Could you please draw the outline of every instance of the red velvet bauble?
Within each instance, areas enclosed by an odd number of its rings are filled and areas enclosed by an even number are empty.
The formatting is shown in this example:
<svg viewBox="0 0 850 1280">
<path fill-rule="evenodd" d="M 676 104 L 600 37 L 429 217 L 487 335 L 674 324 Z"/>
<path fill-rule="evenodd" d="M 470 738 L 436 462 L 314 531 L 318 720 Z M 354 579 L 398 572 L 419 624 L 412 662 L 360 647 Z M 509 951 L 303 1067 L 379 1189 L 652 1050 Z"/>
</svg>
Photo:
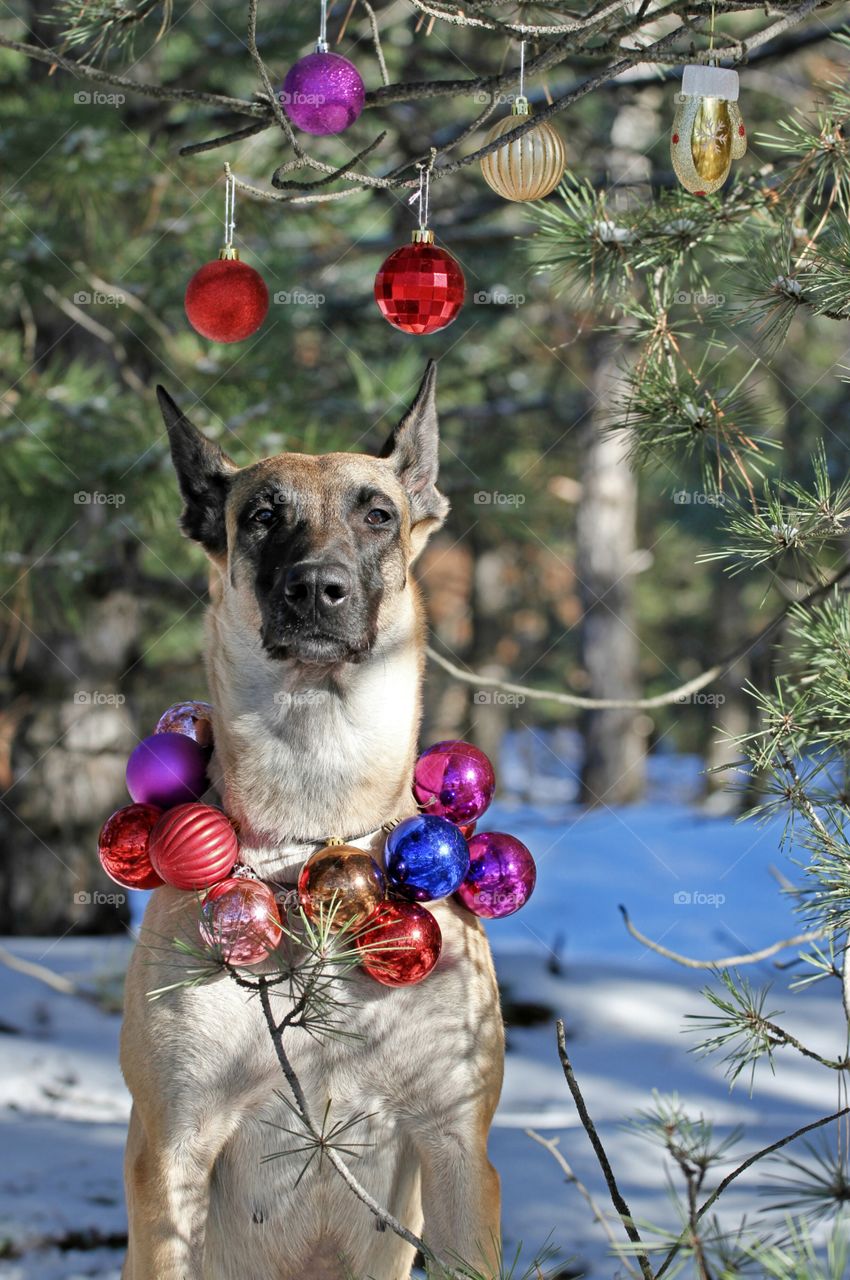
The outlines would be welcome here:
<svg viewBox="0 0 850 1280">
<path fill-rule="evenodd" d="M 130 804 L 119 809 L 108 818 L 101 829 L 98 839 L 98 854 L 103 869 L 111 879 L 123 887 L 134 889 L 152 889 L 162 884 L 163 880 L 153 868 L 149 854 L 149 835 L 163 812 L 157 806 L 145 804 Z"/>
<path fill-rule="evenodd" d="M 411 334 L 428 334 L 441 330 L 452 322 L 460 311 L 465 295 L 465 278 L 459 265 L 449 253 L 432 243 L 420 242 L 402 247 L 390 254 L 377 273 L 374 289 L 375 299 L 386 320 L 396 328 Z"/>
<path fill-rule="evenodd" d="M 181 804 L 163 814 L 150 834 L 150 858 L 155 869 L 166 883 L 178 889 L 191 890 L 207 888 L 222 880 L 231 870 L 238 857 L 238 842 L 232 823 L 221 810 L 201 803 Z"/>
<path fill-rule="evenodd" d="M 227 343 L 238 342 L 248 337 L 260 328 L 268 312 L 269 296 L 265 282 L 256 270 L 237 259 L 218 259 L 207 263 L 196 272 L 189 282 L 185 295 L 185 308 L 190 324 L 202 336 L 216 342 Z"/>
<path fill-rule="evenodd" d="M 201 921 L 199 927 L 202 942 L 224 961 L 236 966 L 250 966 L 263 962 L 280 942 L 282 932 L 279 911 L 273 892 L 264 882 L 248 878 L 230 877 L 213 886 L 204 896 Z"/>
<path fill-rule="evenodd" d="M 398 987 L 416 984 L 428 976 L 437 964 L 442 946 L 442 936 L 439 924 L 431 912 L 414 902 L 386 902 L 377 908 L 356 939 L 363 969 L 373 979 L 386 986 Z"/>
</svg>

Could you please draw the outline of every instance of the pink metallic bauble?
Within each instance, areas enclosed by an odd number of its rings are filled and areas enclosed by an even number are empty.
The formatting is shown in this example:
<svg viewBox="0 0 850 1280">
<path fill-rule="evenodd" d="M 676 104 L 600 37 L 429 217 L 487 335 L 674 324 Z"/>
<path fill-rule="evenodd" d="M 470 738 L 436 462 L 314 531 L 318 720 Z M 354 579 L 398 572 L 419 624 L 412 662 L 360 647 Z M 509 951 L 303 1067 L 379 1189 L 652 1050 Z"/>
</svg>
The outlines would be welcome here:
<svg viewBox="0 0 850 1280">
<path fill-rule="evenodd" d="M 238 857 L 238 842 L 232 823 L 222 811 L 211 806 L 196 803 L 180 805 L 161 816 L 151 834 L 150 853 L 152 865 L 166 883 L 178 889 L 193 890 L 207 888 L 222 880 L 231 870 Z"/>
<path fill-rule="evenodd" d="M 484 813 L 492 800 L 495 789 L 495 777 L 492 765 L 487 756 L 475 746 L 462 740 L 446 740 L 433 745 L 420 755 L 415 765 L 413 791 L 420 808 L 426 813 L 444 817 L 457 824 L 474 822 Z"/>
<path fill-rule="evenodd" d="M 149 853 L 150 833 L 163 812 L 154 805 L 132 804 L 115 811 L 105 822 L 98 836 L 98 854 L 103 869 L 111 879 L 123 887 L 133 889 L 153 889 L 164 882 L 151 865 Z"/>
<path fill-rule="evenodd" d="M 417 335 L 431 334 L 444 328 L 453 322 L 459 313 L 465 297 L 465 280 L 461 267 L 451 254 L 435 244 L 423 241 L 401 247 L 388 256 L 377 273 L 374 285 L 374 296 L 381 313 L 390 324 L 404 332 Z"/>
<path fill-rule="evenodd" d="M 463 905 L 477 916 L 492 919 L 509 916 L 525 905 L 534 890 L 536 879 L 536 867 L 533 857 L 525 845 L 513 836 L 497 832 L 487 832 L 476 835 L 469 841 L 470 859 L 469 873 L 456 893 Z"/>
<path fill-rule="evenodd" d="M 192 700 L 172 705 L 160 718 L 154 730 L 154 734 L 179 733 L 192 739 L 207 751 L 211 751 L 213 746 L 213 733 L 212 722 L 213 708 L 211 704 L 204 701 Z"/>
<path fill-rule="evenodd" d="M 127 786 L 133 800 L 138 803 L 153 804 L 165 809 L 197 799 L 206 791 L 208 784 L 206 773 L 206 755 L 197 742 L 181 733 L 154 734 L 142 740 L 133 751 L 128 761 L 126 773 Z"/>
<path fill-rule="evenodd" d="M 356 939 L 363 969 L 372 978 L 383 985 L 397 987 L 416 984 L 428 976 L 437 964 L 442 946 L 442 934 L 436 918 L 425 908 L 414 902 L 386 902 L 378 907 Z"/>
<path fill-rule="evenodd" d="M 212 949 L 217 957 L 234 966 L 251 966 L 262 962 L 276 949 L 281 937 L 281 925 L 278 907 L 271 889 L 262 881 L 232 876 L 211 887 L 204 897 L 199 931 L 204 944 Z"/>
<path fill-rule="evenodd" d="M 299 128 L 314 135 L 338 134 L 348 128 L 361 114 L 365 101 L 365 86 L 357 68 L 347 59 L 336 53 L 317 51 L 302 58 L 289 70 L 278 98 L 287 116 Z"/>
</svg>

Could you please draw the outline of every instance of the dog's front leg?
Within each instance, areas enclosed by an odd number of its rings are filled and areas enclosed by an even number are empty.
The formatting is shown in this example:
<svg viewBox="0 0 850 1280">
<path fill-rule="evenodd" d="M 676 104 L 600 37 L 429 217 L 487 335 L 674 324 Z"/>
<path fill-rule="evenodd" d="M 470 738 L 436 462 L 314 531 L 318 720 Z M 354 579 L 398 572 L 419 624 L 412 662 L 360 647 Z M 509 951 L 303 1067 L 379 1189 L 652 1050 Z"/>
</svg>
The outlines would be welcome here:
<svg viewBox="0 0 850 1280">
<path fill-rule="evenodd" d="M 422 1133 L 418 1144 L 422 1171 L 423 1238 L 431 1250 L 445 1262 L 463 1262 L 478 1269 L 488 1279 L 499 1276 L 500 1226 L 500 1189 L 499 1178 L 487 1155 L 487 1125 L 470 1115 L 469 1123 L 455 1122 L 450 1131 Z"/>
<path fill-rule="evenodd" d="M 127 1280 L 201 1280 L 204 1275 L 204 1249 L 210 1178 L 215 1160 L 226 1138 L 218 1125 L 203 1124 L 199 1119 L 196 1129 L 170 1133 L 147 1132 L 138 1108 L 134 1105 L 131 1116 L 125 1160 L 125 1177 L 129 1223 L 128 1250 L 122 1277 Z"/>
</svg>

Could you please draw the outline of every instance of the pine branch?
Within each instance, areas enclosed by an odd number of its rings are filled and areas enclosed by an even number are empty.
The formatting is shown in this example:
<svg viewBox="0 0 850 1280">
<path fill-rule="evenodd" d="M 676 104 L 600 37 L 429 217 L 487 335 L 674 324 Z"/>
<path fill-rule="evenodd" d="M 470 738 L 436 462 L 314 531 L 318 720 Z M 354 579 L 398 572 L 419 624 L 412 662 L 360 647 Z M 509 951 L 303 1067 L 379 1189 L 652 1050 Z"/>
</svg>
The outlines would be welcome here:
<svg viewBox="0 0 850 1280">
<path fill-rule="evenodd" d="M 757 1162 L 783 1148 L 798 1138 L 850 1114 L 850 1107 L 843 1107 L 837 1111 L 801 1127 L 750 1156 L 726 1176 L 698 1210 L 694 1221 L 699 1222 L 718 1199 L 733 1182 Z M 654 1280 L 660 1280 L 669 1269 L 678 1254 L 690 1238 L 691 1224 L 689 1224 L 665 1257 L 655 1274 Z"/>
</svg>

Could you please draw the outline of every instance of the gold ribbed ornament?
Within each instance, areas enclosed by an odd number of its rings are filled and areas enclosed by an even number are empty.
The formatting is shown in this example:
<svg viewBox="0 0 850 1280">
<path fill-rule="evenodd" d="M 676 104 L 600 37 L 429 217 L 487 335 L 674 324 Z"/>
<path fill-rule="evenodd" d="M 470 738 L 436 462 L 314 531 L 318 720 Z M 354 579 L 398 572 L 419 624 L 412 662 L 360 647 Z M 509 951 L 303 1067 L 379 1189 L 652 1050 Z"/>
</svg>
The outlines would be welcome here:
<svg viewBox="0 0 850 1280">
<path fill-rule="evenodd" d="M 481 166 L 484 179 L 495 192 L 507 200 L 522 202 L 541 199 L 555 189 L 562 178 L 566 165 L 566 152 L 561 137 L 549 123 L 544 121 L 518 139 L 505 145 L 482 159 Z M 526 98 L 520 97 L 514 103 L 511 115 L 496 123 L 485 138 L 485 145 L 516 129 L 522 118 L 530 116 L 530 108 Z"/>
</svg>

